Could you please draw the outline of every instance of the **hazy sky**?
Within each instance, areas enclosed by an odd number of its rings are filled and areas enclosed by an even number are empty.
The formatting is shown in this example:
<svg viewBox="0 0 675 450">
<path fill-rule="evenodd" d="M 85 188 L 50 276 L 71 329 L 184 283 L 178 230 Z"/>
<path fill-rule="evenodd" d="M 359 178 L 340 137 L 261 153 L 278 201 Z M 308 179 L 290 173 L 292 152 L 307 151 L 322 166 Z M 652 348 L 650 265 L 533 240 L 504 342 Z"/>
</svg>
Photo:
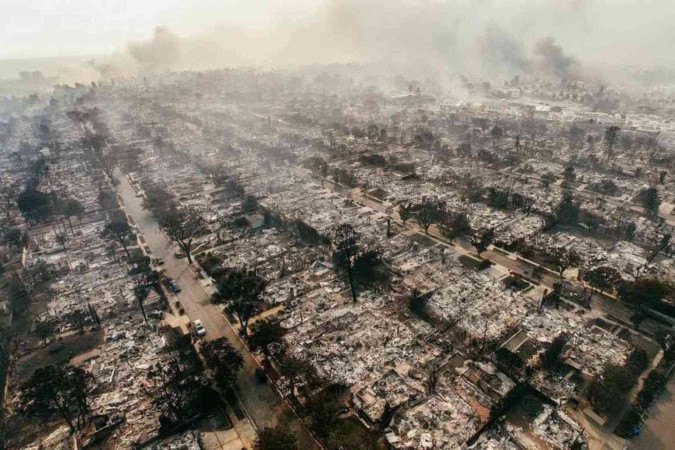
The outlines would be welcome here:
<svg viewBox="0 0 675 450">
<path fill-rule="evenodd" d="M 485 46 L 485 32 L 500 47 L 489 51 L 506 52 L 527 52 L 538 39 L 550 36 L 571 56 L 587 60 L 604 62 L 675 65 L 675 0 L 0 0 L 0 58 L 80 55 L 126 51 L 127 43 L 150 40 L 156 26 L 164 26 L 180 39 L 208 39 L 222 49 L 226 62 L 231 53 L 257 54 L 261 60 L 295 61 L 311 61 L 323 56 L 323 60 L 373 58 L 381 55 L 430 59 L 429 55 L 447 60 L 469 61 L 478 44 Z M 256 29 L 252 34 L 241 30 Z"/>
<path fill-rule="evenodd" d="M 311 10 L 312 1 L 256 0 L 0 0 L 0 58 L 75 55 L 85 53 L 91 54 L 119 50 L 129 41 L 148 38 L 156 26 L 162 25 L 167 26 L 179 35 L 196 34 L 205 28 L 219 24 L 230 24 L 263 27 L 274 17 L 284 13 L 290 3 L 294 12 L 304 15 L 303 10 Z"/>
</svg>

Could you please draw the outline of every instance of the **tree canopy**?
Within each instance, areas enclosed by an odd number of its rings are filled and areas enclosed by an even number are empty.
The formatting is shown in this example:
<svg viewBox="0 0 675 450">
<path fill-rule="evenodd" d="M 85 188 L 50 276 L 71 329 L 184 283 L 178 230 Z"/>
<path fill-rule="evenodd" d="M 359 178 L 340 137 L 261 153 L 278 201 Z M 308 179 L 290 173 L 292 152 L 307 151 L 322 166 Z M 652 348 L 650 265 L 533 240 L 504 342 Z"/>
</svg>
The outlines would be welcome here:
<svg viewBox="0 0 675 450">
<path fill-rule="evenodd" d="M 49 366 L 37 369 L 29 379 L 22 385 L 19 393 L 20 397 L 21 412 L 27 415 L 34 416 L 44 420 L 49 420 L 56 416 L 63 418 L 72 430 L 80 429 L 85 425 L 89 412 L 89 396 L 92 377 L 89 373 L 80 368 L 68 365 L 62 366 Z"/>
</svg>

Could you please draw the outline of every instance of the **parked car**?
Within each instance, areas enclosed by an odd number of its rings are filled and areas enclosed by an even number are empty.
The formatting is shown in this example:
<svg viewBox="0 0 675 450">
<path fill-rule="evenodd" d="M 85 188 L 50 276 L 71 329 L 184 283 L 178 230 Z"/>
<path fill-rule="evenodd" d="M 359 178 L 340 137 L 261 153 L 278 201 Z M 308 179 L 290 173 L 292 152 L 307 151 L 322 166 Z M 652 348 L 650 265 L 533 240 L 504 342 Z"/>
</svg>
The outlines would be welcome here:
<svg viewBox="0 0 675 450">
<path fill-rule="evenodd" d="M 161 258 L 152 258 L 152 262 L 154 265 L 161 266 L 165 263 L 163 259 Z"/>
<path fill-rule="evenodd" d="M 194 321 L 194 333 L 198 336 L 202 337 L 206 334 L 206 330 L 202 322 L 198 319 Z"/>
</svg>

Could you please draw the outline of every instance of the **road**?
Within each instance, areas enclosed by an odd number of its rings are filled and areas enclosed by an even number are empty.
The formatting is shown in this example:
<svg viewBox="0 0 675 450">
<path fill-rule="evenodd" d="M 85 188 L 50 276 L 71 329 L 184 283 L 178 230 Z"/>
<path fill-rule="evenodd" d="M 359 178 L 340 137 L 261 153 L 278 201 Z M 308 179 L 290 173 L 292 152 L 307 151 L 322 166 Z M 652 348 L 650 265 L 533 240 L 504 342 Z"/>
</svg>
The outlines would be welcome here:
<svg viewBox="0 0 675 450">
<path fill-rule="evenodd" d="M 201 319 L 207 331 L 206 339 L 227 338 L 231 345 L 242 354 L 244 361 L 242 369 L 238 372 L 235 390 L 241 401 L 242 407 L 253 421 L 258 429 L 275 426 L 281 424 L 293 430 L 301 448 L 306 449 L 318 448 L 315 441 L 309 432 L 301 423 L 290 408 L 268 384 L 256 382 L 255 371 L 259 366 L 258 362 L 248 350 L 236 331 L 217 307 L 210 303 L 210 294 L 199 281 L 194 270 L 185 259 L 177 259 L 172 256 L 176 249 L 171 242 L 159 229 L 154 216 L 142 208 L 141 198 L 136 197 L 135 192 L 126 177 L 119 176 L 118 194 L 123 198 L 125 212 L 132 216 L 136 225 L 152 252 L 152 256 L 164 259 L 165 263 L 163 267 L 166 274 L 176 280 L 183 290 L 169 301 L 179 300 L 190 320 Z"/>
<path fill-rule="evenodd" d="M 673 418 L 675 418 L 675 377 L 671 377 L 666 389 L 657 402 L 649 417 L 642 426 L 641 434 L 632 441 L 630 448 L 638 450 L 663 450 L 672 449 L 675 445 L 675 428 L 673 425 Z"/>
</svg>

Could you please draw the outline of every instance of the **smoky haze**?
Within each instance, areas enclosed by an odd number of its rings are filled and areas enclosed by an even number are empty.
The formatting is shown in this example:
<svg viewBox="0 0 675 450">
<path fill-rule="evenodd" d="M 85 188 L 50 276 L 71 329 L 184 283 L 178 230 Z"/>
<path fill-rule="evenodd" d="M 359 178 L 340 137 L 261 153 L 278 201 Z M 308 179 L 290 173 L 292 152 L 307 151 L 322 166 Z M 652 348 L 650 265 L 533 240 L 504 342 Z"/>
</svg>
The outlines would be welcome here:
<svg viewBox="0 0 675 450">
<path fill-rule="evenodd" d="M 564 78 L 598 80 L 602 78 L 594 68 L 598 65 L 674 66 L 675 58 L 667 48 L 675 39 L 675 13 L 667 0 L 493 0 L 414 1 L 410 0 L 328 0 L 309 13 L 297 18 L 292 7 L 266 27 L 248 27 L 244 25 L 205 25 L 215 20 L 206 17 L 203 31 L 190 35 L 181 35 L 160 23 L 147 39 L 130 42 L 114 55 L 97 59 L 89 64 L 82 76 L 97 78 L 169 70 L 195 69 L 200 70 L 242 65 L 267 67 L 344 62 L 378 63 L 413 76 L 430 78 L 451 73 L 491 79 L 527 75 L 556 79 Z"/>
</svg>

